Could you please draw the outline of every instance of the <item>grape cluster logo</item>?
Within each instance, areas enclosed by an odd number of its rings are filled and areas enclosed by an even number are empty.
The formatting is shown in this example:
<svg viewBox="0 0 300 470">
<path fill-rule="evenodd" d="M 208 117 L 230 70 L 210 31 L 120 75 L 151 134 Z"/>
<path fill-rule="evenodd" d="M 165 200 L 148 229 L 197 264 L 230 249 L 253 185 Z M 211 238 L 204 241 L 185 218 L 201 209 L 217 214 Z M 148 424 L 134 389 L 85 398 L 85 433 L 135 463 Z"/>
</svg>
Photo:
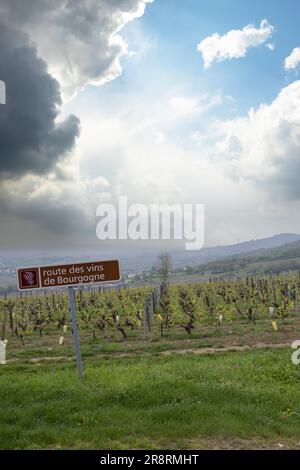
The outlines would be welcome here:
<svg viewBox="0 0 300 470">
<path fill-rule="evenodd" d="M 25 272 L 23 275 L 24 278 L 27 284 L 31 286 L 35 284 L 34 277 L 34 273 L 32 272 Z"/>
<path fill-rule="evenodd" d="M 5 105 L 6 103 L 6 85 L 4 81 L 0 80 L 0 105 Z"/>
<path fill-rule="evenodd" d="M 38 268 L 34 268 L 30 269 L 23 269 L 19 270 L 19 283 L 22 289 L 27 289 L 38 288 L 40 287 L 39 274 Z"/>
</svg>

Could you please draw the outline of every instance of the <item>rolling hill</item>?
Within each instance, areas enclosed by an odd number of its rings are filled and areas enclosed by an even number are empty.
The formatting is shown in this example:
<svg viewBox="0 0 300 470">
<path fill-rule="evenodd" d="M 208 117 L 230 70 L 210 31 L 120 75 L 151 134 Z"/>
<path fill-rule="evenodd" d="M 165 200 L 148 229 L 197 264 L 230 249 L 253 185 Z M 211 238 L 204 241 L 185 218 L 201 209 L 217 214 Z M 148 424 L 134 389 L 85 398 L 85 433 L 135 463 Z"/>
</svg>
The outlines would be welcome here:
<svg viewBox="0 0 300 470">
<path fill-rule="evenodd" d="M 265 249 L 259 249 L 254 251 L 249 254 L 245 254 L 245 253 L 227 257 L 200 265 L 195 268 L 187 268 L 190 272 L 208 275 L 237 275 L 257 273 L 266 273 L 275 274 L 283 271 L 296 270 L 300 270 L 300 241 L 298 240 L 275 248 Z"/>
</svg>

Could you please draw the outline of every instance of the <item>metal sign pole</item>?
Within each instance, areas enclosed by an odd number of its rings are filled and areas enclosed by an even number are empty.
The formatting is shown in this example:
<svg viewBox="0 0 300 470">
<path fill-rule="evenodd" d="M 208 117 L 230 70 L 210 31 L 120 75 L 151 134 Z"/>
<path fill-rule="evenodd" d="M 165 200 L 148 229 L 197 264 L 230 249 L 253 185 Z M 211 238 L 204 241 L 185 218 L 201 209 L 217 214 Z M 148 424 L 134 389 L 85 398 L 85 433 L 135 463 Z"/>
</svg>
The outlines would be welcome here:
<svg viewBox="0 0 300 470">
<path fill-rule="evenodd" d="M 74 343 L 76 355 L 77 366 L 79 378 L 82 379 L 83 377 L 83 369 L 81 357 L 80 346 L 80 342 L 78 332 L 77 322 L 76 315 L 76 308 L 74 292 L 74 288 L 72 286 L 68 287 L 70 305 L 72 317 L 72 323 L 74 339 Z"/>
</svg>

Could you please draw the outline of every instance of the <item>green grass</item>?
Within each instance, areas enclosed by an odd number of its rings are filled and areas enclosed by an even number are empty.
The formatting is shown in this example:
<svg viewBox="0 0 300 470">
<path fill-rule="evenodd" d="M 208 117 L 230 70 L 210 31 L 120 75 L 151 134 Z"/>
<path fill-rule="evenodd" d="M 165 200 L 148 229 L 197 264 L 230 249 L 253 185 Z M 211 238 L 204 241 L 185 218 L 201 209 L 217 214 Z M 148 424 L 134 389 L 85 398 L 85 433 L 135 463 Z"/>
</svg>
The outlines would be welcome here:
<svg viewBox="0 0 300 470">
<path fill-rule="evenodd" d="M 291 350 L 282 350 L 213 354 L 201 356 L 142 357 L 101 359 L 85 358 L 85 377 L 82 383 L 78 381 L 74 364 L 29 365 L 18 363 L 0 367 L 0 449 L 71 448 L 75 449 L 174 448 L 186 448 L 197 445 L 203 439 L 259 438 L 271 442 L 300 442 L 300 369 L 291 363 Z"/>
</svg>

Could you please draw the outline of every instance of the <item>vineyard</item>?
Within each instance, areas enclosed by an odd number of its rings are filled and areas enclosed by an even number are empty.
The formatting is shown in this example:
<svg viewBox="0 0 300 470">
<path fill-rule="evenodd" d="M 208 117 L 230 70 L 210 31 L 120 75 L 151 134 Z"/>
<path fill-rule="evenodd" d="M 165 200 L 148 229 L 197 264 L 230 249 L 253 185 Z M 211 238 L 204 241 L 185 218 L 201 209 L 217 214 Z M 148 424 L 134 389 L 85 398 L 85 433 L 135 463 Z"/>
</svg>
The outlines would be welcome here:
<svg viewBox="0 0 300 470">
<path fill-rule="evenodd" d="M 299 338 L 300 320 L 298 300 L 299 274 L 283 274 L 275 277 L 251 277 L 234 280 L 219 280 L 187 285 L 168 285 L 165 281 L 155 288 L 92 288 L 76 290 L 76 306 L 84 374 L 83 380 L 77 380 L 71 318 L 67 292 L 49 291 L 0 299 L 0 332 L 6 346 L 7 365 L 0 365 L 0 399 L 6 405 L 0 409 L 0 449 L 88 449 L 229 448 L 295 448 L 300 445 L 299 370 L 291 361 L 292 343 Z"/>
<path fill-rule="evenodd" d="M 251 277 L 234 280 L 219 280 L 188 285 L 169 285 L 164 282 L 153 290 L 149 287 L 139 288 L 99 288 L 77 289 L 76 294 L 77 316 L 82 345 L 93 352 L 102 351 L 125 351 L 129 349 L 145 349 L 151 344 L 162 350 L 171 345 L 172 341 L 197 343 L 199 347 L 226 344 L 226 340 L 239 337 L 238 344 L 246 344 L 255 333 L 256 339 L 268 338 L 272 342 L 284 334 L 293 333 L 298 325 L 298 290 L 300 285 L 299 274 L 280 274 L 274 277 Z M 1 298 L 0 305 L 1 339 L 8 339 L 7 354 L 16 350 L 20 352 L 33 349 L 32 354 L 38 355 L 38 349 L 47 346 L 67 354 L 72 354 L 72 329 L 68 298 L 66 292 L 48 291 L 42 294 L 24 293 L 17 297 Z M 211 344 L 204 341 L 209 338 L 216 338 Z"/>
</svg>

